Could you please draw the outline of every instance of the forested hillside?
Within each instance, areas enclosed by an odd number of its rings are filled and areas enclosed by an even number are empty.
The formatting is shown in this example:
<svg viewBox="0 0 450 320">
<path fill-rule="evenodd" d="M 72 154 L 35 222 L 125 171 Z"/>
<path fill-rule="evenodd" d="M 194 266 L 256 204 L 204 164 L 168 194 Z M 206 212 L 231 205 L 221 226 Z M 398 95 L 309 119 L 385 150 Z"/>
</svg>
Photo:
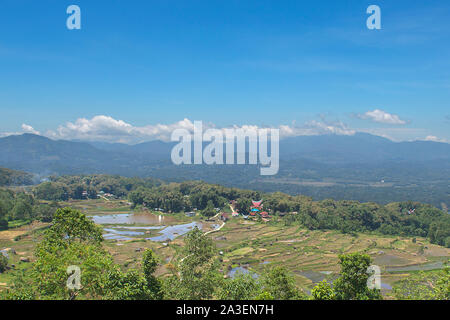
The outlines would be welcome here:
<svg viewBox="0 0 450 320">
<path fill-rule="evenodd" d="M 198 209 L 206 216 L 215 215 L 214 208 L 227 206 L 230 201 L 235 200 L 236 206 L 240 213 L 247 213 L 251 204 L 251 200 L 264 199 L 265 208 L 270 214 L 283 217 L 286 224 L 299 224 L 312 230 L 317 229 L 326 229 L 339 230 L 345 233 L 368 232 L 376 232 L 392 235 L 403 235 L 427 237 L 434 243 L 450 247 L 450 215 L 430 205 L 411 201 L 390 203 L 386 205 L 382 205 L 372 202 L 361 203 L 357 201 L 345 200 L 338 201 L 330 199 L 319 201 L 313 201 L 311 197 L 300 195 L 294 196 L 279 192 L 269 193 L 221 186 L 198 181 L 164 184 L 156 180 L 103 175 L 97 176 L 66 176 L 53 178 L 51 182 L 46 182 L 34 187 L 33 192 L 38 199 L 61 201 L 70 199 L 96 198 L 99 192 L 109 193 L 113 196 L 121 198 L 127 197 L 134 206 L 142 205 L 151 209 L 160 208 L 167 212 L 180 212 Z"/>
<path fill-rule="evenodd" d="M 29 185 L 33 184 L 33 175 L 25 172 L 13 170 L 5 168 L 0 168 L 0 186 L 14 186 Z"/>
<path fill-rule="evenodd" d="M 54 213 L 59 206 L 56 202 L 48 204 L 46 203 L 40 203 L 33 195 L 22 192 L 16 192 L 6 189 L 0 188 L 0 231 L 9 228 L 7 227 L 15 226 L 35 220 L 50 222 L 52 219 Z"/>
</svg>

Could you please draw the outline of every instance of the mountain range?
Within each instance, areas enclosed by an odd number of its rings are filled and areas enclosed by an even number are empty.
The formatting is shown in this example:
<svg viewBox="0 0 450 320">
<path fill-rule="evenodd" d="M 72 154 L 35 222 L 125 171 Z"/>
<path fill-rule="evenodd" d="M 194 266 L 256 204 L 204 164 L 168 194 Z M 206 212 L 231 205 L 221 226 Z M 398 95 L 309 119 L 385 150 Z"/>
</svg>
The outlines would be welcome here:
<svg viewBox="0 0 450 320">
<path fill-rule="evenodd" d="M 170 154 L 175 142 L 152 141 L 133 145 L 114 143 L 53 140 L 46 137 L 32 134 L 13 135 L 0 138 L 0 166 L 32 173 L 42 178 L 52 175 L 105 173 L 129 176 L 148 176 L 173 181 L 201 179 L 210 182 L 232 186 L 259 189 L 265 191 L 282 191 L 292 193 L 303 193 L 318 198 L 344 198 L 365 201 L 371 200 L 371 194 L 377 195 L 375 201 L 398 196 L 400 200 L 427 200 L 437 205 L 445 204 L 450 205 L 449 185 L 450 177 L 450 144 L 429 141 L 395 142 L 385 138 L 364 133 L 358 133 L 354 135 L 334 135 L 300 136 L 280 140 L 280 170 L 277 175 L 264 177 L 259 175 L 259 167 L 255 165 L 186 165 L 176 166 L 171 163 Z"/>
</svg>

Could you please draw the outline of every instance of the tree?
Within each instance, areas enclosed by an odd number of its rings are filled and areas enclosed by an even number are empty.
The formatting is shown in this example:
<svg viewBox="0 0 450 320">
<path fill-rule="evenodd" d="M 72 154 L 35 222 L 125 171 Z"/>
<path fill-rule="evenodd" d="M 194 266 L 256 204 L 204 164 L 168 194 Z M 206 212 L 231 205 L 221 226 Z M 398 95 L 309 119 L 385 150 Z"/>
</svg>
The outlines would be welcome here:
<svg viewBox="0 0 450 320">
<path fill-rule="evenodd" d="M 113 266 L 112 258 L 109 253 L 101 247 L 102 238 L 100 229 L 89 219 L 79 211 L 67 208 L 57 210 L 53 224 L 46 232 L 43 239 L 37 246 L 35 250 L 36 261 L 32 265 L 28 278 L 21 281 L 28 284 L 28 289 L 24 290 L 25 286 L 18 286 L 12 289 L 9 294 L 14 297 L 27 296 L 39 299 L 73 299 L 79 296 L 97 298 L 103 295 L 108 274 Z M 69 276 L 67 272 L 69 266 L 77 266 L 81 272 L 81 288 L 77 290 L 72 290 L 66 286 Z"/>
<path fill-rule="evenodd" d="M 8 221 L 6 219 L 2 218 L 0 218 L 0 230 L 6 230 L 8 227 Z"/>
<path fill-rule="evenodd" d="M 66 186 L 60 183 L 49 182 L 45 182 L 33 188 L 33 191 L 37 198 L 51 201 L 53 200 L 57 201 L 61 200 L 63 201 L 68 200 L 69 196 L 69 194 Z"/>
<path fill-rule="evenodd" d="M 215 208 L 214 210 L 214 205 L 212 201 L 213 200 L 209 200 L 205 209 L 201 212 L 203 216 L 210 217 L 214 216 L 216 213 Z"/>
<path fill-rule="evenodd" d="M 382 297 L 379 289 L 369 289 L 367 285 L 367 281 L 370 275 L 366 272 L 371 263 L 370 255 L 358 253 L 352 253 L 350 254 L 339 255 L 339 263 L 341 267 L 340 277 L 334 281 L 334 291 L 337 300 L 363 300 L 382 299 Z"/>
<path fill-rule="evenodd" d="M 304 299 L 306 298 L 305 294 L 301 293 L 296 286 L 293 276 L 283 267 L 276 266 L 268 270 L 266 269 L 263 274 L 262 281 L 263 290 L 267 291 L 275 300 L 285 300 Z"/>
<path fill-rule="evenodd" d="M 44 222 L 51 222 L 55 213 L 58 208 L 58 204 L 55 202 L 50 203 L 52 204 L 40 204 L 34 207 L 33 210 L 33 216 L 37 219 Z"/>
<path fill-rule="evenodd" d="M 3 273 L 6 269 L 8 261 L 6 257 L 1 253 L 0 254 L 0 273 Z"/>
<path fill-rule="evenodd" d="M 131 270 L 127 272 L 121 272 L 118 267 L 114 267 L 109 273 L 107 277 L 106 286 L 107 290 L 105 297 L 106 299 L 119 300 L 146 300 L 153 299 L 153 296 L 147 284 L 146 279 L 135 270 Z"/>
<path fill-rule="evenodd" d="M 53 241 L 47 242 L 43 245 L 38 245 L 36 252 L 37 259 L 33 264 L 31 272 L 32 280 L 36 288 L 36 295 L 41 299 L 73 299 L 79 296 L 96 299 L 104 294 L 105 290 L 105 283 L 107 283 L 109 271 L 113 266 L 112 258 L 109 253 L 102 248 L 97 244 L 89 244 L 81 242 L 71 242 L 64 245 L 60 245 Z M 70 290 L 67 286 L 68 275 L 67 268 L 73 265 L 79 267 L 81 272 L 81 290 Z"/>
<path fill-rule="evenodd" d="M 335 293 L 333 289 L 329 283 L 324 280 L 320 282 L 311 290 L 311 293 L 312 299 L 317 300 L 334 300 L 335 298 Z"/>
<path fill-rule="evenodd" d="M 151 249 L 145 249 L 143 256 L 143 271 L 147 286 L 151 293 L 153 299 L 162 299 L 163 294 L 162 291 L 162 286 L 161 281 L 156 278 L 154 274 L 158 265 L 158 259 L 154 253 Z"/>
<path fill-rule="evenodd" d="M 21 200 L 17 200 L 15 205 L 13 209 L 12 216 L 13 214 L 14 219 L 27 219 L 31 217 L 32 215 L 32 208 L 31 204 L 27 202 L 23 199 L 19 199 Z"/>
<path fill-rule="evenodd" d="M 142 187 L 138 187 L 136 190 L 132 191 L 128 194 L 128 198 L 131 203 L 132 203 L 134 207 L 137 205 L 141 205 L 145 202 L 144 201 L 146 195 L 150 190 L 147 189 Z"/>
<path fill-rule="evenodd" d="M 248 214 L 252 203 L 250 199 L 248 198 L 238 198 L 236 202 L 236 208 L 239 213 L 244 214 Z"/>
<path fill-rule="evenodd" d="M 67 242 L 72 242 L 76 241 L 81 242 L 86 242 L 92 244 L 98 244 L 103 241 L 102 232 L 100 228 L 94 224 L 94 222 L 88 218 L 84 214 L 77 210 L 66 207 L 57 210 L 54 216 L 52 227 L 47 231 L 46 240 L 50 241 L 51 240 Z"/>
<path fill-rule="evenodd" d="M 234 278 L 225 280 L 222 286 L 219 291 L 218 295 L 218 299 L 223 300 L 251 300 L 256 298 L 260 296 L 261 292 L 261 286 L 259 282 L 250 274 L 246 274 L 238 273 Z"/>
<path fill-rule="evenodd" d="M 197 300 L 202 299 L 211 299 L 221 280 L 221 277 L 217 270 L 218 264 L 215 245 L 211 239 L 204 235 L 202 231 L 196 227 L 185 236 L 185 245 L 182 251 L 183 258 L 180 260 L 178 266 L 173 266 L 173 275 L 164 282 L 164 290 L 168 299 L 193 299 Z"/>
</svg>

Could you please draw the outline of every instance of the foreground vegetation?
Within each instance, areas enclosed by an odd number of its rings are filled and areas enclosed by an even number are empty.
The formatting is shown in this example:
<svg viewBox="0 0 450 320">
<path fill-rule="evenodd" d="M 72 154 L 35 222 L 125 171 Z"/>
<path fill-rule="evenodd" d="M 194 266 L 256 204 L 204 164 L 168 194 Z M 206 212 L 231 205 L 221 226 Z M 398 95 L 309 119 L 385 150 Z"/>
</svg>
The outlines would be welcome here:
<svg viewBox="0 0 450 320">
<path fill-rule="evenodd" d="M 66 208 L 58 211 L 51 227 L 37 227 L 15 245 L 17 250 L 33 250 L 32 263 L 22 263 L 14 256 L 9 260 L 17 265 L 5 273 L 6 278 L 0 274 L 0 282 L 7 280 L 9 284 L 2 294 L 2 299 L 312 299 L 381 299 L 379 290 L 367 290 L 367 267 L 374 262 L 379 264 L 378 257 L 373 262 L 373 237 L 361 235 L 350 242 L 341 242 L 353 239 L 349 234 L 338 237 L 332 233 L 314 230 L 309 238 L 295 245 L 297 249 L 283 239 L 290 239 L 295 228 L 269 225 L 264 223 L 231 221 L 211 238 L 197 229 L 168 245 L 147 241 L 143 243 L 137 240 L 125 242 L 120 247 L 116 241 L 104 241 L 101 236 L 101 229 L 78 211 Z M 383 280 L 393 277 L 398 280 L 388 298 L 407 299 L 448 299 L 449 281 L 448 269 L 429 272 L 393 275 L 383 274 Z M 329 270 L 340 265 L 333 277 L 313 285 L 309 295 L 301 276 L 294 272 L 296 268 L 317 270 L 320 264 L 319 270 Z M 376 246 L 394 254 L 421 248 L 419 238 L 415 244 L 409 239 L 408 247 L 402 247 L 407 243 L 398 238 L 378 238 Z M 238 274 L 234 277 L 224 277 L 223 271 L 227 265 L 251 263 L 252 259 L 256 261 L 271 261 L 267 265 L 259 263 L 251 264 L 258 277 L 254 273 Z M 82 289 L 73 291 L 66 288 L 68 276 L 67 269 L 71 265 L 78 265 L 82 271 Z M 334 251 L 333 247 L 340 248 L 332 260 L 328 254 Z M 82 201 L 73 204 L 84 207 L 90 205 Z M 440 250 L 437 246 L 428 245 L 430 250 Z M 29 237 L 35 238 L 33 246 L 29 245 Z M 303 230 L 300 239 L 309 237 Z M 251 230 L 243 231 L 245 226 L 251 226 Z M 159 288 L 156 292 L 149 288 Z M 24 252 L 17 252 L 22 257 Z"/>
<path fill-rule="evenodd" d="M 224 299 L 307 299 L 308 297 L 296 287 L 292 276 L 282 267 L 269 268 L 259 280 L 249 275 L 240 275 L 233 279 L 224 279 L 217 270 L 219 260 L 216 248 L 212 240 L 197 228 L 193 229 L 185 238 L 185 244 L 182 250 L 184 257 L 173 264 L 170 277 L 158 278 L 154 275 L 158 261 L 152 250 L 144 250 L 140 271 L 134 269 L 124 272 L 114 263 L 110 254 L 103 248 L 101 230 L 81 212 L 68 208 L 56 211 L 52 226 L 46 230 L 43 239 L 35 249 L 36 260 L 28 272 L 17 275 L 12 287 L 3 293 L 2 299 Z M 331 286 L 323 282 L 313 289 L 312 299 L 381 299 L 380 290 L 368 289 L 366 282 L 370 275 L 366 271 L 371 262 L 370 257 L 363 254 L 340 255 L 341 275 Z M 77 265 L 82 273 L 81 287 L 73 290 L 67 284 L 67 269 L 68 265 Z"/>
</svg>

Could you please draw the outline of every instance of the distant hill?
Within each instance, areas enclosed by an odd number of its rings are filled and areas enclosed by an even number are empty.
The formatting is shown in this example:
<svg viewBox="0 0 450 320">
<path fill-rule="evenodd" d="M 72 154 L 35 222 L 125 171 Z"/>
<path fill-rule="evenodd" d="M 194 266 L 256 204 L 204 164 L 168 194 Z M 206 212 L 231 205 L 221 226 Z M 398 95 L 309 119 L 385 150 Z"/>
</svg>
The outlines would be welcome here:
<svg viewBox="0 0 450 320">
<path fill-rule="evenodd" d="M 391 161 L 399 161 L 418 162 L 440 160 L 450 160 L 450 144 L 428 141 L 398 142 L 394 142 L 385 138 L 364 133 L 358 133 L 350 136 L 340 135 L 301 136 L 285 139 L 280 142 L 280 154 L 284 155 L 288 158 L 306 158 L 322 162 L 333 163 L 373 163 Z"/>
<path fill-rule="evenodd" d="M 10 168 L 32 172 L 43 176 L 63 174 L 99 173 L 103 172 L 128 175 L 133 173 L 132 168 L 144 162 L 144 157 L 140 157 L 136 158 L 135 155 L 127 151 L 103 150 L 88 143 L 60 140 L 53 140 L 42 136 L 31 134 L 25 134 L 5 137 L 0 139 L 0 165 Z"/>
<path fill-rule="evenodd" d="M 357 133 L 353 135 L 331 135 L 300 136 L 283 139 L 280 142 L 280 159 L 285 160 L 302 158 L 317 161 L 323 163 L 373 163 L 389 161 L 400 161 L 417 162 L 441 160 L 450 160 L 450 144 L 428 141 L 394 142 L 386 138 L 365 133 Z M 118 143 L 90 142 L 91 145 L 101 150 L 146 155 L 153 155 L 153 158 L 169 159 L 171 150 L 175 143 L 173 142 L 151 141 L 134 145 L 130 145 Z"/>
<path fill-rule="evenodd" d="M 25 172 L 13 170 L 5 168 L 0 168 L 0 186 L 14 186 L 29 185 L 33 184 L 33 175 Z"/>
<path fill-rule="evenodd" d="M 261 177 L 257 166 L 239 166 L 173 165 L 170 159 L 171 150 L 175 143 L 171 142 L 153 141 L 132 145 L 114 143 L 53 140 L 38 135 L 26 134 L 0 138 L 0 166 L 34 173 L 42 177 L 65 174 L 86 174 L 103 173 L 130 176 L 152 177 L 171 181 L 194 180 L 200 179 L 208 182 L 243 188 L 250 188 L 268 192 L 281 191 L 293 194 L 301 193 L 312 196 L 317 199 L 328 198 L 383 202 L 412 200 L 431 203 L 439 207 L 443 203 L 450 207 L 449 183 L 450 179 L 450 144 L 426 141 L 396 142 L 377 136 L 363 133 L 359 133 L 351 136 L 329 135 L 311 136 L 301 136 L 280 140 L 280 170 L 277 176 Z"/>
</svg>

